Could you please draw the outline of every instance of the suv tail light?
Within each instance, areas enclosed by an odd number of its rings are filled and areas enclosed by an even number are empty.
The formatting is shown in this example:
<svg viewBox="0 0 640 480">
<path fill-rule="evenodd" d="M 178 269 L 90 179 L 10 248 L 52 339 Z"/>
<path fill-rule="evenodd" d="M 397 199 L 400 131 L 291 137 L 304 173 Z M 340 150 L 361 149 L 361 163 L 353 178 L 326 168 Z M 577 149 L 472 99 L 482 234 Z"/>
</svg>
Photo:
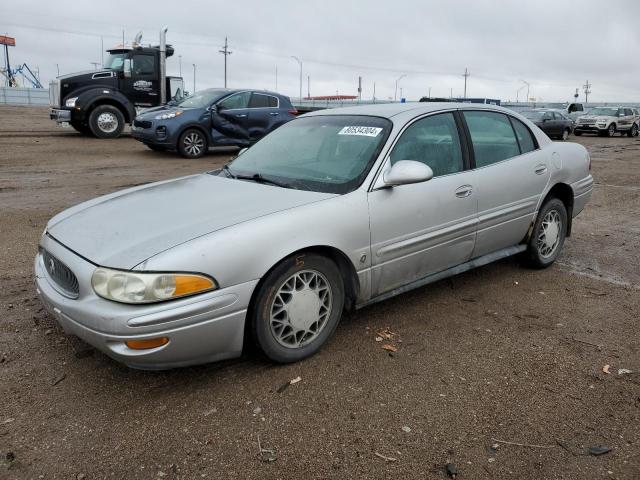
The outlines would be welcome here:
<svg viewBox="0 0 640 480">
<path fill-rule="evenodd" d="M 294 115 L 298 115 L 299 113 L 297 109 L 292 109 L 288 111 L 289 114 Z"/>
</svg>

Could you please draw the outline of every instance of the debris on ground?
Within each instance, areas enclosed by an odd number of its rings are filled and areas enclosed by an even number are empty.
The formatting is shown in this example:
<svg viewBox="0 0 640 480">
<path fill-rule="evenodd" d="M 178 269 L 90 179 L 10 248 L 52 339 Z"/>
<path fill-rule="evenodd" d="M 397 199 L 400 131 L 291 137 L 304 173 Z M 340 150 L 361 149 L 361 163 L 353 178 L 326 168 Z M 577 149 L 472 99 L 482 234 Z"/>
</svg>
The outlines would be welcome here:
<svg viewBox="0 0 640 480">
<path fill-rule="evenodd" d="M 386 461 L 387 462 L 394 462 L 398 460 L 394 457 L 386 456 L 377 452 L 374 452 L 374 455 Z"/>
<path fill-rule="evenodd" d="M 301 381 L 302 380 L 300 376 L 297 377 L 289 381 L 291 382 L 288 382 L 292 385 L 293 385 Z"/>
<path fill-rule="evenodd" d="M 258 406 L 259 407 L 257 407 L 253 410 L 253 414 L 256 415 L 258 415 L 262 413 L 262 408 Z"/>
<path fill-rule="evenodd" d="M 499 443 L 523 447 L 536 448 L 541 448 L 545 449 L 554 448 L 557 446 L 553 445 L 541 445 L 533 444 L 521 443 L 503 440 L 492 438 L 491 440 L 497 443 Z"/>
<path fill-rule="evenodd" d="M 10 423 L 16 420 L 15 419 L 15 418 L 10 417 L 5 420 L 1 422 L 0 423 L 2 425 Z"/>
<path fill-rule="evenodd" d="M 65 378 L 66 380 L 66 374 L 64 373 L 60 375 L 53 381 L 52 386 L 54 386 L 58 384 L 64 380 Z"/>
<path fill-rule="evenodd" d="M 410 433 L 411 432 L 411 428 L 407 426 L 403 426 L 402 429 L 402 431 L 406 433 Z"/>
<path fill-rule="evenodd" d="M 629 369 L 621 368 L 622 369 L 618 369 L 618 375 L 632 374 L 633 372 L 633 371 Z"/>
<path fill-rule="evenodd" d="M 391 352 L 397 352 L 398 348 L 393 345 L 389 344 L 384 344 L 383 346 L 382 344 L 382 349 Z"/>
<path fill-rule="evenodd" d="M 457 477 L 458 473 L 457 467 L 453 464 L 449 462 L 446 466 L 446 473 L 450 478 L 454 479 Z"/>
<path fill-rule="evenodd" d="M 277 389 L 277 393 L 283 393 L 290 385 L 294 385 L 302 380 L 300 376 L 296 377 L 283 384 Z"/>
<path fill-rule="evenodd" d="M 590 455 L 594 456 L 598 456 L 611 452 L 611 448 L 603 446 L 592 446 L 587 449 L 587 453 Z"/>
<path fill-rule="evenodd" d="M 611 365 L 607 364 L 603 366 L 602 371 L 606 374 L 610 374 L 610 366 Z"/>
<path fill-rule="evenodd" d="M 260 440 L 260 436 L 257 434 L 258 450 L 258 457 L 261 461 L 269 463 L 273 462 L 277 460 L 274 450 L 270 449 L 266 449 L 262 447 Z"/>
<path fill-rule="evenodd" d="M 392 340 L 396 335 L 396 333 L 391 331 L 388 327 L 384 329 L 377 331 L 376 334 L 377 336 L 383 338 L 381 339 Z"/>
</svg>

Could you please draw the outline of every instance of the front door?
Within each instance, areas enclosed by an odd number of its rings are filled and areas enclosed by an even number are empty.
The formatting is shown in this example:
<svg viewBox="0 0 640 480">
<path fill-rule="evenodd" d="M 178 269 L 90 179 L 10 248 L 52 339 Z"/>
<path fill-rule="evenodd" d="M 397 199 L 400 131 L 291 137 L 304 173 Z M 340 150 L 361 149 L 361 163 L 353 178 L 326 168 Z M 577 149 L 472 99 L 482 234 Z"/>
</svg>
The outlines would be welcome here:
<svg viewBox="0 0 640 480">
<path fill-rule="evenodd" d="M 211 138 L 214 145 L 238 145 L 249 144 L 251 139 L 250 134 L 249 102 L 251 97 L 251 91 L 235 93 L 221 100 L 211 112 Z"/>
<path fill-rule="evenodd" d="M 401 135 L 386 161 L 384 169 L 388 169 L 396 162 L 402 160 L 413 160 L 422 162 L 431 167 L 435 177 L 426 182 L 387 188 L 375 189 L 369 193 L 370 223 L 372 251 L 372 295 L 376 296 L 431 274 L 465 262 L 469 259 L 473 250 L 475 238 L 477 205 L 472 176 L 473 172 L 467 171 L 457 123 L 453 113 L 442 113 L 417 119 Z"/>
<path fill-rule="evenodd" d="M 478 228 L 473 258 L 518 244 L 524 239 L 535 215 L 541 195 L 545 189 L 550 177 L 550 171 L 557 161 L 537 147 L 536 141 L 527 127 L 517 119 L 498 112 L 480 111 L 468 111 L 463 113 L 471 138 L 476 168 L 474 172 L 478 206 Z"/>
<path fill-rule="evenodd" d="M 151 107 L 159 104 L 160 100 L 160 93 L 159 75 L 157 65 L 157 59 L 155 55 L 151 54 L 138 53 L 134 55 L 131 60 L 131 77 L 124 79 L 125 90 L 129 99 L 135 106 L 144 107 Z"/>
</svg>

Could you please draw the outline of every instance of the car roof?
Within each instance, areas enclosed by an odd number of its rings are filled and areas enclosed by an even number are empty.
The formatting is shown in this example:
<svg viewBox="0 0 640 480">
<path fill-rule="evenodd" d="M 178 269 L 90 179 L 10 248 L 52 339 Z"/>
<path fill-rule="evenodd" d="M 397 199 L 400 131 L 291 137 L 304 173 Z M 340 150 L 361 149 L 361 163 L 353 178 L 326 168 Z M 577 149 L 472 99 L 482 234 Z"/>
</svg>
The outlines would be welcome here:
<svg viewBox="0 0 640 480">
<path fill-rule="evenodd" d="M 209 88 L 204 91 L 217 91 L 224 92 L 229 94 L 243 92 L 249 92 L 256 93 L 260 94 L 260 93 L 272 95 L 274 96 L 285 97 L 285 96 L 276 92 L 265 90 L 245 88 L 247 89 L 239 89 L 217 88 Z"/>
<path fill-rule="evenodd" d="M 505 113 L 514 114 L 514 111 L 498 106 L 487 104 L 477 104 L 454 102 L 413 102 L 409 103 L 400 103 L 378 104 L 358 105 L 313 111 L 304 115 L 305 116 L 338 115 L 362 115 L 383 117 L 390 119 L 404 114 L 415 116 L 435 111 L 460 109 L 471 110 L 475 109 L 480 110 L 493 110 Z"/>
</svg>

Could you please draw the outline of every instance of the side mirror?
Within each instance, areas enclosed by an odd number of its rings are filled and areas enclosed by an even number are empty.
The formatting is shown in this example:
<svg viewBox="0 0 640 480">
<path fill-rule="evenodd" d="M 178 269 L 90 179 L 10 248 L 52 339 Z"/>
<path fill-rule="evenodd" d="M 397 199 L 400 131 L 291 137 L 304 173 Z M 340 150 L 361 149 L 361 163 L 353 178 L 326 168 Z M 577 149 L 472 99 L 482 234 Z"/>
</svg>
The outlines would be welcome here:
<svg viewBox="0 0 640 480">
<path fill-rule="evenodd" d="M 430 167 L 421 162 L 410 160 L 402 160 L 397 162 L 383 175 L 383 179 L 386 186 L 396 186 L 408 184 L 420 183 L 429 180 L 433 178 L 433 172 Z"/>
<path fill-rule="evenodd" d="M 209 106 L 208 109 L 211 113 L 217 113 L 218 111 L 218 106 L 215 104 L 213 104 Z"/>
<path fill-rule="evenodd" d="M 132 74 L 132 70 L 131 59 L 125 59 L 124 62 L 123 69 L 124 77 L 127 78 L 131 78 Z"/>
</svg>

